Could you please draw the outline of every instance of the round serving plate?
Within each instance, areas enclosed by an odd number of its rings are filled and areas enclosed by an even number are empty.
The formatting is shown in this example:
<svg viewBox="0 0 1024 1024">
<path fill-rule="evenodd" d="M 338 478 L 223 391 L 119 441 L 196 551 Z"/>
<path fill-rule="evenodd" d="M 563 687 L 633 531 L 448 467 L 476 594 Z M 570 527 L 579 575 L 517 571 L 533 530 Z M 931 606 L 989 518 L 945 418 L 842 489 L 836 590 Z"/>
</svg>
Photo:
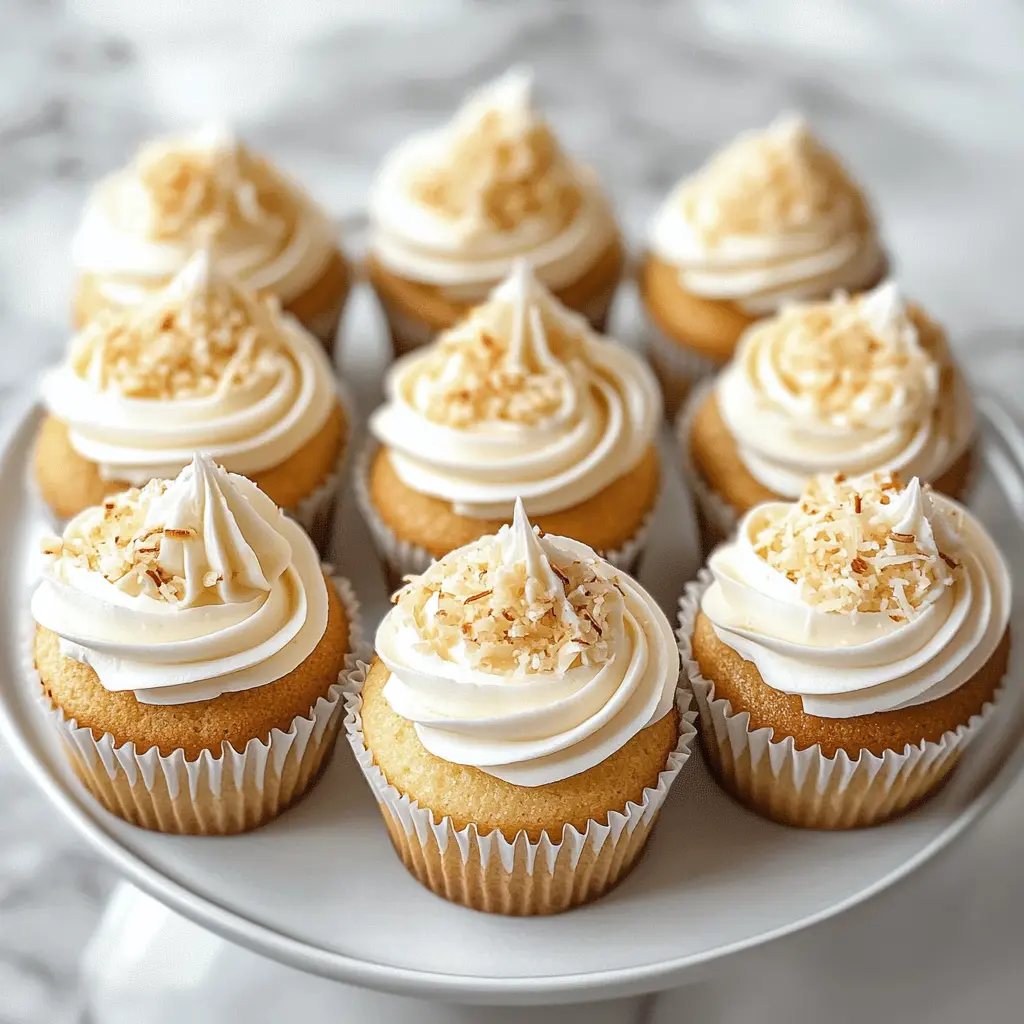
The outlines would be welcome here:
<svg viewBox="0 0 1024 1024">
<path fill-rule="evenodd" d="M 40 710 L 33 680 L 25 667 L 27 599 L 38 570 L 38 542 L 48 522 L 29 479 L 31 444 L 41 413 L 34 403 L 18 414 L 0 458 L 0 722 L 6 739 L 45 794 L 90 843 L 134 884 L 188 918 L 246 947 L 308 972 L 389 992 L 471 1003 L 546 1003 L 609 998 L 679 985 L 727 956 L 825 919 L 885 889 L 949 845 L 986 811 L 1024 768 L 1024 682 L 1020 657 L 1014 657 L 1002 714 L 968 751 L 958 772 L 936 797 L 919 810 L 883 827 L 846 833 L 807 832 L 773 825 L 738 806 L 715 786 L 697 753 L 684 769 L 639 866 L 617 890 L 590 906 L 546 919 L 508 919 L 469 911 L 438 899 L 410 877 L 394 854 L 372 797 L 344 740 L 317 787 L 300 804 L 257 833 L 227 838 L 171 837 L 137 829 L 104 812 L 73 778 Z M 1016 580 L 1024 579 L 1024 447 L 1011 420 L 994 404 L 985 402 L 981 465 L 972 502 L 1010 560 Z M 669 471 L 641 578 L 669 611 L 696 565 L 692 522 L 667 435 L 662 449 Z M 343 501 L 338 527 L 336 565 L 357 585 L 371 629 L 388 605 L 369 536 L 350 499 Z M 383 348 L 365 295 L 359 295 L 347 325 L 346 375 L 365 412 L 378 396 Z M 1020 601 L 1014 611 L 1014 628 L 1024 636 Z"/>
</svg>

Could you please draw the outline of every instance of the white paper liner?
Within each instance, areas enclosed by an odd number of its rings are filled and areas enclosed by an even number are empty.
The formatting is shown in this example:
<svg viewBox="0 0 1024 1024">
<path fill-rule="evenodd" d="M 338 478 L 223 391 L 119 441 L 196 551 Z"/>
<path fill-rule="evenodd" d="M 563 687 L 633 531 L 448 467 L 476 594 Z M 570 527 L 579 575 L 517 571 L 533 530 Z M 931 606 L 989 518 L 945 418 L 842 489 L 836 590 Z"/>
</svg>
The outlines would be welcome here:
<svg viewBox="0 0 1024 1024">
<path fill-rule="evenodd" d="M 389 574 L 389 582 L 397 586 L 405 575 L 421 575 L 435 560 L 427 550 L 415 544 L 399 538 L 378 513 L 371 497 L 369 483 L 372 463 L 380 444 L 369 436 L 356 456 L 354 468 L 354 491 L 359 509 L 373 536 L 378 553 Z M 623 572 L 634 574 L 644 550 L 661 495 L 662 486 L 659 482 L 659 491 L 651 508 L 632 537 L 619 547 L 602 553 L 601 557 Z"/>
<path fill-rule="evenodd" d="M 703 555 L 705 559 L 716 546 L 730 537 L 740 519 L 740 514 L 726 501 L 712 489 L 694 464 L 691 447 L 692 425 L 698 410 L 715 386 L 715 377 L 704 380 L 692 390 L 679 412 L 675 424 L 675 432 L 681 456 L 681 470 L 693 503 L 694 513 L 698 523 Z"/>
<path fill-rule="evenodd" d="M 342 718 L 343 681 L 367 653 L 359 602 L 348 579 L 330 574 L 330 566 L 323 566 L 344 607 L 349 627 L 349 651 L 338 680 L 305 716 L 297 716 L 286 731 L 273 729 L 267 741 L 253 737 L 240 753 L 225 742 L 218 756 L 206 749 L 190 762 L 181 748 L 164 757 L 155 746 L 140 754 L 131 742 L 116 746 L 114 735 L 105 732 L 97 741 L 90 728 L 81 727 L 45 696 L 35 667 L 32 646 L 36 623 L 27 615 L 23 647 L 27 677 L 35 681 L 40 708 L 59 733 L 73 770 L 89 791 L 111 812 L 138 826 L 174 834 L 231 834 L 252 829 L 278 815 L 302 795 L 330 757 Z"/>
<path fill-rule="evenodd" d="M 445 898 L 479 910 L 516 915 L 555 913 L 599 897 L 620 881 L 634 864 L 675 779 L 690 756 L 696 731 L 690 691 L 681 686 L 676 690 L 676 706 L 679 712 L 679 739 L 654 787 L 645 789 L 640 803 L 628 802 L 624 811 L 610 810 L 606 823 L 591 819 L 583 832 L 566 823 L 557 842 L 546 833 L 535 843 L 524 830 L 509 842 L 497 828 L 481 836 L 474 823 L 458 831 L 449 816 L 436 823 L 432 812 L 390 785 L 366 745 L 361 723 L 362 689 L 370 666 L 361 662 L 344 681 L 345 710 L 344 727 L 355 757 L 380 806 L 397 852 L 417 879 Z"/>
<path fill-rule="evenodd" d="M 677 633 L 684 674 L 696 697 L 705 751 L 722 784 L 740 800 L 765 817 L 799 827 L 834 830 L 877 825 L 912 807 L 934 792 L 955 767 L 968 744 L 991 718 L 1006 685 L 1001 683 L 992 700 L 965 724 L 945 733 L 937 742 L 923 741 L 915 746 L 907 744 L 902 752 L 887 749 L 881 757 L 865 749 L 854 759 L 841 749 L 832 758 L 825 755 L 819 745 L 797 750 L 793 736 L 775 740 L 773 728 L 749 729 L 749 712 L 734 713 L 730 701 L 714 696 L 714 683 L 703 676 L 692 654 L 692 635 L 702 596 L 714 579 L 704 568 L 680 596 Z"/>
<path fill-rule="evenodd" d="M 716 374 L 722 365 L 672 340 L 652 322 L 648 321 L 644 326 L 643 337 L 643 347 L 661 385 L 666 419 L 672 420 L 693 389 L 703 381 Z"/>
</svg>

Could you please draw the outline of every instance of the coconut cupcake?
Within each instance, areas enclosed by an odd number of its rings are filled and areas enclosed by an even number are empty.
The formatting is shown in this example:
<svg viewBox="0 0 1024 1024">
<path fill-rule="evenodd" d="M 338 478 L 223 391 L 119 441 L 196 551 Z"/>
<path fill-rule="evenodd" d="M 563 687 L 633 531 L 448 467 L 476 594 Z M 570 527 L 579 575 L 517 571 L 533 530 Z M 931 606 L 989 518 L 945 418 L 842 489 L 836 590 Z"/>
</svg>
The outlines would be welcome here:
<svg viewBox="0 0 1024 1024">
<path fill-rule="evenodd" d="M 957 498 L 965 492 L 972 460 L 973 404 L 967 383 L 953 362 L 943 330 L 918 307 L 905 304 L 894 284 L 888 283 L 855 299 L 840 293 L 827 303 L 794 305 L 748 329 L 731 363 L 707 386 L 696 391 L 680 419 L 679 431 L 708 549 L 728 534 L 739 516 L 761 502 L 799 497 L 807 478 L 821 472 L 839 472 L 852 476 L 883 469 L 898 470 L 906 478 L 914 476 Z"/>
<path fill-rule="evenodd" d="M 680 181 L 656 215 L 649 231 L 649 250 L 641 273 L 641 291 L 645 308 L 657 329 L 650 336 L 650 356 L 663 385 L 670 414 L 693 382 L 729 360 L 741 335 L 756 319 L 775 313 L 786 301 L 824 299 L 838 289 L 855 292 L 875 286 L 886 274 L 886 260 L 868 204 L 839 161 L 815 138 L 801 118 L 788 116 L 760 131 L 741 135 L 697 173 Z"/>
<path fill-rule="evenodd" d="M 766 503 L 746 514 L 734 539 L 716 550 L 699 582 L 690 586 L 681 602 L 679 633 L 684 666 L 698 700 L 708 760 L 724 786 L 759 813 L 790 825 L 834 829 L 880 823 L 925 798 L 943 782 L 990 713 L 1007 666 L 1009 648 L 1010 578 L 1006 563 L 982 525 L 962 506 L 913 480 L 905 488 L 890 474 L 844 480 L 821 476 L 812 481 L 798 503 Z"/>
<path fill-rule="evenodd" d="M 173 476 L 191 460 L 193 450 L 207 451 L 230 471 L 247 476 L 309 528 L 325 538 L 350 425 L 327 357 L 318 341 L 294 319 L 215 269 L 205 251 L 197 253 L 169 286 L 132 308 L 102 312 L 73 338 L 65 360 L 42 379 L 42 396 L 47 409 L 35 446 L 35 473 L 42 495 L 60 520 L 102 501 L 107 494 L 157 478 Z"/>
<path fill-rule="evenodd" d="M 276 296 L 283 307 L 331 349 L 350 284 L 350 273 L 329 216 L 296 184 L 263 158 L 251 152 L 225 127 L 210 124 L 193 136 L 158 139 L 143 147 L 130 165 L 102 181 L 91 196 L 72 246 L 77 275 L 74 318 L 79 327 L 91 321 L 100 310 L 134 305 L 163 290 L 199 248 L 210 248 L 217 265 L 255 291 Z"/>
<path fill-rule="evenodd" d="M 196 456 L 174 481 L 160 480 L 117 494 L 73 519 L 60 537 L 43 542 L 48 566 L 30 605 L 36 628 L 32 648 L 43 700 L 77 776 L 109 811 L 145 828 L 174 833 L 226 834 L 254 828 L 280 813 L 306 790 L 330 753 L 340 719 L 339 676 L 357 639 L 356 607 L 347 583 L 326 581 L 316 553 L 306 534 L 251 482 L 222 470 L 208 456 Z"/>
<path fill-rule="evenodd" d="M 659 488 L 659 464 L 654 444 L 661 413 L 657 384 L 643 360 L 630 351 L 595 334 L 583 318 L 563 307 L 521 261 L 488 301 L 430 346 L 397 361 L 386 378 L 387 402 L 371 416 L 369 427 L 374 439 L 357 470 L 359 497 L 382 554 L 396 576 L 424 571 L 432 560 L 510 522 L 515 499 L 521 495 L 529 514 L 545 531 L 575 537 L 623 568 L 637 559 Z"/>
<path fill-rule="evenodd" d="M 508 275 L 514 258 L 528 258 L 540 278 L 565 304 L 581 312 L 601 331 L 623 270 L 623 249 L 610 205 L 593 171 L 570 160 L 532 101 L 531 75 L 515 69 L 471 97 L 448 126 L 411 138 L 386 158 L 371 195 L 370 277 L 388 321 L 396 354 L 430 341 L 441 330 L 452 326 Z"/>
<path fill-rule="evenodd" d="M 513 524 L 452 553 L 406 584 L 377 631 L 375 661 L 348 679 L 346 732 L 380 807 L 398 855 L 417 879 L 441 896 L 479 910 L 519 915 L 555 913 L 598 897 L 620 881 L 635 863 L 671 784 L 687 758 L 694 731 L 687 692 L 677 691 L 679 668 L 671 627 L 649 594 L 582 544 L 533 529 L 518 502 Z"/>
</svg>

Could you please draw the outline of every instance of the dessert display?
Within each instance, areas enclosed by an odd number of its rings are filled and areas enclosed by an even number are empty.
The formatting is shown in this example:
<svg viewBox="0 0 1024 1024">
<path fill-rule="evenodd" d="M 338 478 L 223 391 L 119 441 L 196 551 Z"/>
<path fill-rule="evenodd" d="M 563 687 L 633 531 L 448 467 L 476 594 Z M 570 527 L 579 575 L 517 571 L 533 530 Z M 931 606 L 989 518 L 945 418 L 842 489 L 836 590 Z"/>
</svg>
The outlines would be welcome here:
<svg viewBox="0 0 1024 1024">
<path fill-rule="evenodd" d="M 60 536 L 44 540 L 45 574 L 30 603 L 35 627 L 32 650 L 41 698 L 76 775 L 108 811 L 145 828 L 174 833 L 226 834 L 252 829 L 273 818 L 304 793 L 331 752 L 342 715 L 339 678 L 358 642 L 357 607 L 347 582 L 328 580 L 307 534 L 251 482 L 198 455 L 172 480 L 156 480 L 111 496 L 75 517 Z"/>
<path fill-rule="evenodd" d="M 744 333 L 733 359 L 712 382 L 694 392 L 679 421 L 679 436 L 704 535 L 705 551 L 729 534 L 739 516 L 761 502 L 798 498 L 808 477 L 827 471 L 853 476 L 887 468 L 917 478 L 954 497 L 962 497 L 969 482 L 974 430 L 973 403 L 968 385 L 951 357 L 944 331 L 919 307 L 905 303 L 892 282 L 854 298 L 839 292 L 828 302 L 788 305 L 774 317 L 760 321 Z"/>
<path fill-rule="evenodd" d="M 564 304 L 584 314 L 596 329 L 602 330 L 624 266 L 623 250 L 612 209 L 593 171 L 571 160 L 533 103 L 531 75 L 515 69 L 470 97 L 450 124 L 407 140 L 387 158 L 375 182 L 370 202 L 371 234 L 368 274 L 387 318 L 395 352 L 399 354 L 432 340 L 437 333 L 457 323 L 509 273 L 514 259 L 527 258 L 540 279 Z"/>
<path fill-rule="evenodd" d="M 671 626 L 653 600 L 638 584 L 578 542 L 531 527 L 520 501 L 512 524 L 446 555 L 395 595 L 394 606 L 377 629 L 375 660 L 346 681 L 346 733 L 380 808 L 397 853 L 414 876 L 437 894 L 475 909 L 517 915 L 554 913 L 596 898 L 618 883 L 635 863 L 670 786 L 687 758 L 694 733 L 687 710 L 690 695 L 678 690 L 679 664 Z"/>
<path fill-rule="evenodd" d="M 868 203 L 835 156 L 815 137 L 801 118 L 787 115 L 762 131 L 743 133 L 697 173 L 680 181 L 652 220 L 641 278 L 642 301 L 656 329 L 649 334 L 649 355 L 665 390 L 667 408 L 671 416 L 694 381 L 709 374 L 729 360 L 741 335 L 756 319 L 776 313 L 785 302 L 824 299 L 839 289 L 854 293 L 874 286 L 886 276 L 887 262 Z"/>
<path fill-rule="evenodd" d="M 386 403 L 373 414 L 368 425 L 374 438 L 356 474 L 362 508 L 384 558 L 395 577 L 424 571 L 432 560 L 510 522 L 515 499 L 521 496 L 527 511 L 545 531 L 570 536 L 602 552 L 608 560 L 624 568 L 636 562 L 659 490 L 660 471 L 654 442 L 662 414 L 657 384 L 643 360 L 626 348 L 595 334 L 583 317 L 565 308 L 521 261 L 486 302 L 424 349 L 399 359 L 386 374 Z"/>
<path fill-rule="evenodd" d="M 707 759 L 723 785 L 744 803 L 765 816 L 793 825 L 831 829 L 877 824 L 930 796 L 953 770 L 965 748 L 992 714 L 1008 664 L 1011 587 L 1009 569 L 987 531 L 965 507 L 913 479 L 904 486 L 897 474 L 877 473 L 857 478 L 821 475 L 811 481 L 797 503 L 771 502 L 754 507 L 742 520 L 734 538 L 714 551 L 705 574 L 681 598 L 679 636 L 684 668 L 698 700 Z"/>
<path fill-rule="evenodd" d="M 226 128 L 212 123 L 193 135 L 158 139 L 143 146 L 129 165 L 100 182 L 89 201 L 72 246 L 77 274 L 74 319 L 79 327 L 93 320 L 99 311 L 134 305 L 161 291 L 199 249 L 208 249 L 218 267 L 244 283 L 251 290 L 275 296 L 284 308 L 331 349 L 350 285 L 351 275 L 329 216 L 295 183 L 264 158 L 252 152 Z"/>
<path fill-rule="evenodd" d="M 39 429 L 35 452 L 35 474 L 42 496 L 59 519 L 68 519 L 119 490 L 178 474 L 197 450 L 210 454 L 230 471 L 250 477 L 270 498 L 320 535 L 329 524 L 350 427 L 326 353 L 316 339 L 272 300 L 263 300 L 215 267 L 206 251 L 198 252 L 166 287 L 134 307 L 100 312 L 73 337 L 63 362 L 43 378 L 42 394 L 47 413 Z"/>
</svg>

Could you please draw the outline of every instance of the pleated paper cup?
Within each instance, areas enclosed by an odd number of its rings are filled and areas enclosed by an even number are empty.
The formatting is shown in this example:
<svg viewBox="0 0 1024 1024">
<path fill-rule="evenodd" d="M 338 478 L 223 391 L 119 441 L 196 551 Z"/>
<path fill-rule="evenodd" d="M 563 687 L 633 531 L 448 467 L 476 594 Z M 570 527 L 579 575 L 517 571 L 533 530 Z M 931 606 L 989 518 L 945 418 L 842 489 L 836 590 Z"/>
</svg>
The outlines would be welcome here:
<svg viewBox="0 0 1024 1024">
<path fill-rule="evenodd" d="M 606 822 L 591 819 L 583 832 L 567 823 L 556 841 L 546 833 L 535 843 L 524 830 L 509 842 L 498 829 L 481 835 L 473 823 L 459 830 L 448 816 L 436 822 L 433 814 L 389 784 L 366 745 L 361 725 L 361 691 L 369 666 L 361 663 L 345 680 L 345 731 L 358 763 L 375 796 L 397 854 L 414 877 L 437 895 L 475 910 L 517 916 L 543 915 L 561 912 L 596 899 L 618 884 L 629 872 L 641 852 L 670 789 L 690 754 L 696 732 L 690 694 L 680 687 L 675 697 L 680 717 L 680 737 L 654 787 L 645 789 L 639 803 L 629 802 L 623 810 L 610 810 Z"/>
<path fill-rule="evenodd" d="M 370 474 L 374 458 L 380 446 L 373 438 L 369 437 L 357 456 L 354 471 L 354 489 L 360 511 L 372 534 L 377 551 L 387 575 L 389 585 L 394 589 L 398 589 L 406 575 L 422 575 L 435 560 L 427 550 L 398 536 L 382 518 L 374 505 L 370 491 Z M 660 494 L 660 489 L 651 510 L 645 517 L 632 537 L 616 549 L 598 553 L 608 562 L 624 572 L 634 575 L 644 551 Z"/>
<path fill-rule="evenodd" d="M 681 467 L 684 480 L 690 493 L 695 515 L 698 525 L 703 555 L 705 559 L 718 545 L 729 538 L 735 529 L 741 516 L 734 508 L 712 489 L 694 464 L 691 447 L 692 425 L 697 412 L 716 384 L 713 376 L 701 382 L 690 394 L 680 410 L 675 423 L 675 432 L 681 456 Z"/>
<path fill-rule="evenodd" d="M 839 830 L 880 824 L 915 806 L 936 791 L 957 765 L 966 746 L 990 720 L 1003 689 L 965 724 L 945 733 L 937 742 L 924 741 L 901 750 L 886 750 L 881 757 L 865 749 L 853 759 L 841 748 L 832 758 L 825 755 L 819 745 L 798 750 L 792 737 L 775 738 L 772 728 L 751 729 L 749 712 L 735 713 L 729 700 L 715 697 L 714 684 L 702 675 L 692 653 L 692 637 L 701 599 L 713 579 L 707 570 L 701 570 L 697 580 L 688 584 L 680 600 L 677 632 L 684 673 L 695 696 L 700 716 L 704 750 L 711 767 L 723 786 L 737 799 L 761 815 L 781 823 L 804 828 Z"/>
<path fill-rule="evenodd" d="M 646 323 L 643 335 L 643 344 L 649 362 L 661 386 L 664 402 L 665 415 L 671 422 L 695 387 L 718 372 L 720 364 L 674 341 L 652 323 Z"/>
<path fill-rule="evenodd" d="M 27 671 L 38 681 L 40 706 L 58 733 L 72 769 L 88 790 L 107 810 L 133 824 L 156 831 L 175 834 L 226 835 L 252 830 L 277 816 L 303 795 L 330 758 L 343 716 L 343 679 L 365 654 L 358 600 L 348 580 L 340 577 L 330 577 L 350 623 L 350 650 L 341 676 L 305 715 L 296 716 L 287 730 L 274 729 L 266 741 L 253 737 L 240 752 L 225 742 L 218 755 L 204 749 L 195 760 L 187 760 L 181 748 L 165 756 L 154 746 L 140 753 L 131 741 L 118 746 L 112 733 L 96 737 L 91 729 L 82 727 L 45 697 L 35 669 L 31 641 L 35 625 L 30 619 L 26 643 Z"/>
</svg>

